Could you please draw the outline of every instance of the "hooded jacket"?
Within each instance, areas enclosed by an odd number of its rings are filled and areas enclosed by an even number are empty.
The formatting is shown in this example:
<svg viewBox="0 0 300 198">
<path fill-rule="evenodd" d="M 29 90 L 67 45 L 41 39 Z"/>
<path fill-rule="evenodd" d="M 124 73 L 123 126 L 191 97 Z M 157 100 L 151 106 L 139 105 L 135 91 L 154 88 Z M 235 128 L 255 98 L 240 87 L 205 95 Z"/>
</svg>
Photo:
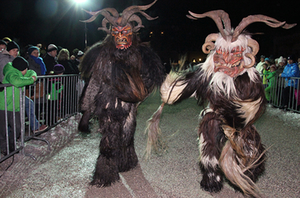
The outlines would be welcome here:
<svg viewBox="0 0 300 198">
<path fill-rule="evenodd" d="M 298 82 L 296 78 L 296 80 L 291 80 L 291 77 L 300 77 L 300 74 L 298 66 L 296 63 L 291 63 L 293 64 L 287 64 L 284 69 L 283 74 L 282 72 L 281 77 L 284 77 L 288 84 L 288 86 L 291 86 L 296 87 Z"/>
<path fill-rule="evenodd" d="M 22 72 L 12 66 L 12 62 L 8 62 L 5 66 L 3 70 L 4 78 L 2 83 L 5 84 L 11 84 L 15 86 L 13 92 L 13 87 L 11 86 L 6 88 L 7 106 L 7 110 L 9 111 L 13 111 L 13 94 L 14 96 L 15 111 L 18 112 L 20 111 L 20 91 L 18 88 L 33 84 L 35 82 L 33 78 L 31 77 L 33 76 L 37 77 L 37 76 L 36 72 L 32 70 L 28 70 L 24 76 L 23 77 Z M 5 92 L 4 90 L 0 92 L 0 110 L 5 110 Z"/>
<path fill-rule="evenodd" d="M 0 82 L 2 82 L 4 78 L 3 70 L 5 66 L 8 62 L 12 62 L 14 59 L 14 57 L 9 54 L 7 50 L 4 50 L 4 51 L 0 53 Z"/>
</svg>

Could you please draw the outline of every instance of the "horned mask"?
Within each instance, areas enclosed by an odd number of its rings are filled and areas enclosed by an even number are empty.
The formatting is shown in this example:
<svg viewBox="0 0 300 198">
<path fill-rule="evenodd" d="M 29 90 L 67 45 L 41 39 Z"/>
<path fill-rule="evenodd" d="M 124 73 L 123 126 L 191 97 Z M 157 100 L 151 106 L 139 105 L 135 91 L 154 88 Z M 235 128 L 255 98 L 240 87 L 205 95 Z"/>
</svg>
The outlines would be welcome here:
<svg viewBox="0 0 300 198">
<path fill-rule="evenodd" d="M 142 6 L 131 6 L 127 8 L 121 13 L 119 14 L 116 9 L 112 8 L 107 8 L 97 11 L 93 12 L 85 11 L 93 16 L 89 19 L 81 22 L 91 22 L 95 20 L 99 14 L 103 15 L 105 17 L 102 21 L 102 27 L 99 27 L 98 30 L 102 30 L 109 34 L 111 34 L 114 38 L 116 48 L 123 50 L 129 48 L 132 44 L 133 33 L 138 32 L 143 27 L 141 18 L 134 13 L 139 13 L 149 20 L 153 20 L 159 18 L 157 17 L 154 18 L 143 12 L 152 6 L 157 0 L 148 5 Z M 107 28 L 107 24 L 111 24 L 111 28 Z"/>
<path fill-rule="evenodd" d="M 287 29 L 294 27 L 297 24 L 287 24 L 285 21 L 281 22 L 273 18 L 267 16 L 261 15 L 250 15 L 244 18 L 235 29 L 232 29 L 230 20 L 229 16 L 225 11 L 221 10 L 216 10 L 201 14 L 197 14 L 190 11 L 189 12 L 188 18 L 195 20 L 198 18 L 210 17 L 214 20 L 220 32 L 221 33 L 214 33 L 210 34 L 206 37 L 205 42 L 202 47 L 202 51 L 207 54 L 214 50 L 213 60 L 214 62 L 214 72 L 223 72 L 231 77 L 235 77 L 242 73 L 244 69 L 251 68 L 255 63 L 255 56 L 259 50 L 259 44 L 253 39 L 250 36 L 246 37 L 243 31 L 246 27 L 252 23 L 257 22 L 264 22 L 269 26 L 274 28 L 281 27 Z M 244 55 L 252 60 L 249 64 L 245 64 Z M 217 45 L 215 42 L 219 39 L 224 39 Z M 252 50 L 245 50 L 250 47 Z M 242 37 L 246 39 L 240 39 Z M 242 43 L 245 41 L 247 43 Z"/>
</svg>

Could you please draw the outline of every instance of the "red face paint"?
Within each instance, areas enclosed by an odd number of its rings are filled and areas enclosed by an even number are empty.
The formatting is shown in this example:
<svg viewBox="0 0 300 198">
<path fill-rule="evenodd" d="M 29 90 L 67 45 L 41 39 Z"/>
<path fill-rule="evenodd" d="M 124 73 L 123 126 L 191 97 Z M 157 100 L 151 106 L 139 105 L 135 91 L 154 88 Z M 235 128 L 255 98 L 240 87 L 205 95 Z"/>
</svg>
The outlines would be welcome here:
<svg viewBox="0 0 300 198">
<path fill-rule="evenodd" d="M 132 44 L 132 28 L 128 25 L 124 27 L 119 26 L 117 27 L 112 27 L 112 33 L 111 33 L 114 38 L 115 43 L 116 47 L 116 48 L 121 49 L 125 49 L 129 48 Z"/>
<path fill-rule="evenodd" d="M 214 55 L 213 59 L 214 63 L 214 72 L 222 72 L 230 76 L 231 77 L 235 77 L 244 70 L 243 64 L 244 65 L 243 53 L 245 50 L 245 49 L 241 47 L 234 47 L 230 52 L 226 50 L 224 51 L 220 48 L 218 49 Z"/>
</svg>

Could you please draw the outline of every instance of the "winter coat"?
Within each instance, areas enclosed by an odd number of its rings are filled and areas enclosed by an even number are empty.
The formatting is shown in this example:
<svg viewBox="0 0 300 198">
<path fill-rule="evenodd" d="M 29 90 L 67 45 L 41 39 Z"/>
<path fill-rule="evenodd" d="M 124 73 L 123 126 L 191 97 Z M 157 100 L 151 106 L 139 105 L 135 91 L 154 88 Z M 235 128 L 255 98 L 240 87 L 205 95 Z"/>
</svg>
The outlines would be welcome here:
<svg viewBox="0 0 300 198">
<path fill-rule="evenodd" d="M 46 67 L 44 63 L 42 58 L 40 57 L 37 58 L 31 55 L 29 55 L 27 59 L 27 60 L 29 64 L 29 69 L 34 70 L 37 74 L 38 76 L 45 75 L 46 73 Z"/>
<path fill-rule="evenodd" d="M 34 70 L 37 74 L 39 77 L 41 74 L 41 69 L 40 65 L 33 60 L 30 56 L 28 56 L 27 60 L 29 64 L 29 69 Z"/>
<path fill-rule="evenodd" d="M 259 62 L 256 67 L 256 68 L 260 75 L 261 77 L 263 74 L 263 69 L 264 71 L 263 64 L 266 62 Z"/>
<path fill-rule="evenodd" d="M 14 57 L 9 54 L 8 51 L 4 50 L 4 51 L 0 53 L 0 82 L 2 82 L 4 78 L 3 69 L 8 62 L 12 62 L 14 59 Z"/>
<path fill-rule="evenodd" d="M 268 83 L 268 87 L 275 87 L 276 83 L 275 81 L 276 71 L 270 72 L 269 70 L 267 73 L 267 79 L 269 82 Z"/>
<path fill-rule="evenodd" d="M 50 86 L 48 90 L 50 91 L 47 95 L 48 100 L 55 101 L 60 99 L 61 97 L 61 95 L 63 90 L 63 86 L 61 82 L 61 79 L 59 78 L 54 78 L 49 81 L 50 84 L 48 85 Z"/>
<path fill-rule="evenodd" d="M 65 69 L 64 74 L 79 74 L 79 71 L 77 66 L 73 65 L 71 61 L 69 60 L 59 60 L 58 63 L 64 66 Z"/>
<path fill-rule="evenodd" d="M 262 75 L 263 80 L 263 84 L 266 85 L 268 84 L 267 79 L 267 75 L 269 71 L 264 69 L 263 70 L 263 77 Z"/>
<path fill-rule="evenodd" d="M 5 84 L 11 84 L 15 86 L 14 89 L 14 94 L 13 91 L 13 87 L 11 86 L 6 88 L 7 106 L 7 110 L 9 111 L 13 111 L 13 93 L 14 95 L 14 99 L 15 111 L 18 112 L 20 111 L 20 90 L 17 88 L 23 87 L 27 85 L 33 84 L 35 82 L 33 78 L 31 77 L 33 76 L 37 77 L 36 72 L 32 70 L 28 70 L 24 76 L 23 77 L 22 72 L 17 69 L 13 67 L 11 62 L 10 62 L 5 65 L 5 66 L 3 70 L 4 78 L 2 83 Z M 0 110 L 5 110 L 5 91 L 1 91 L 0 94 Z"/>
<path fill-rule="evenodd" d="M 58 63 L 55 57 L 50 56 L 47 52 L 43 59 L 44 62 L 46 66 L 47 74 L 50 74 L 51 70 L 52 72 L 53 70 L 54 65 L 58 64 Z"/>
<path fill-rule="evenodd" d="M 299 68 L 297 64 L 298 63 L 294 63 L 290 64 L 287 64 L 284 69 L 283 74 L 282 72 L 281 77 L 285 78 L 286 83 L 287 81 L 287 86 L 290 86 L 297 87 L 298 80 L 297 79 L 295 80 L 291 80 L 291 77 L 300 77 L 300 73 Z"/>
</svg>

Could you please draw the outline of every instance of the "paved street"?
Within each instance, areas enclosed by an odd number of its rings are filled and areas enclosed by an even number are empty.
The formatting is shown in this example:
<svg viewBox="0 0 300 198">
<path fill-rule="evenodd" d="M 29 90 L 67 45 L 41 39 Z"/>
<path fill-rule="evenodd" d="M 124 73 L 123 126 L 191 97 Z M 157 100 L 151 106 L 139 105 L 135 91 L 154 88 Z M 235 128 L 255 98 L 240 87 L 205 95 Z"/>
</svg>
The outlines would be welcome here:
<svg viewBox="0 0 300 198">
<path fill-rule="evenodd" d="M 25 154 L 32 154 L 36 159 L 18 154 L 14 158 L 12 165 L 4 172 L 5 168 L 12 162 L 13 157 L 0 164 L 0 197 L 79 197 L 105 197 L 140 198 L 149 197 L 184 198 L 209 197 L 222 198 L 243 197 L 241 193 L 237 192 L 225 182 L 224 188 L 220 193 L 214 194 L 207 193 L 201 189 L 199 183 L 202 177 L 198 165 L 198 150 L 197 137 L 198 115 L 202 108 L 196 105 L 196 99 L 188 99 L 177 105 L 165 107 L 160 123 L 164 138 L 167 142 L 167 151 L 159 156 L 153 155 L 149 161 L 143 158 L 146 142 L 144 131 L 146 122 L 161 103 L 157 92 L 141 104 L 138 109 L 137 126 L 135 138 L 136 151 L 139 158 L 139 164 L 137 168 L 128 172 L 119 174 L 122 180 L 110 187 L 102 188 L 92 187 L 88 185 L 92 175 L 98 152 L 100 136 L 97 132 L 97 124 L 93 124 L 93 132 L 87 136 L 80 135 L 76 129 L 80 115 L 75 116 L 39 137 L 47 139 L 50 143 L 51 151 L 44 142 L 33 140 L 26 143 Z M 266 170 L 257 183 L 264 197 L 277 198 L 297 198 L 300 193 L 300 145 L 300 115 L 285 112 L 269 107 L 266 113 L 255 124 L 262 138 L 263 143 L 269 148 L 267 155 Z"/>
</svg>

